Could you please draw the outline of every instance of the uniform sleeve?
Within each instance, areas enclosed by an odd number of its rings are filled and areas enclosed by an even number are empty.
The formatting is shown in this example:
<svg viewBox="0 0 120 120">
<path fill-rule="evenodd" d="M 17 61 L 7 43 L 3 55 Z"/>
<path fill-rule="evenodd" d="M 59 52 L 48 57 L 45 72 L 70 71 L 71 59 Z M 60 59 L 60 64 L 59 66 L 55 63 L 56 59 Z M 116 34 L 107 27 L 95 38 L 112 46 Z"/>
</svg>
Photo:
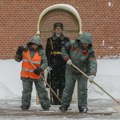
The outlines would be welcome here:
<svg viewBox="0 0 120 120">
<path fill-rule="evenodd" d="M 66 39 L 66 43 L 70 42 L 70 40 L 67 36 Z"/>
<path fill-rule="evenodd" d="M 67 41 L 70 42 L 70 41 L 69 37 Z"/>
<path fill-rule="evenodd" d="M 62 52 L 63 59 L 66 61 L 69 59 L 70 59 L 70 57 L 69 52 L 70 54 L 71 43 L 69 42 L 62 48 L 61 52 Z"/>
<path fill-rule="evenodd" d="M 48 65 L 50 65 L 50 57 L 51 51 L 50 40 L 48 38 L 46 46 L 46 56 L 48 61 Z"/>
<path fill-rule="evenodd" d="M 97 62 L 94 51 L 90 53 L 89 56 L 88 60 L 89 62 L 89 74 L 92 75 L 96 75 L 97 69 Z"/>
<path fill-rule="evenodd" d="M 42 50 L 42 57 L 41 66 L 40 66 L 42 69 L 43 71 L 48 65 L 47 58 L 45 54 L 45 52 L 46 51 Z"/>
<path fill-rule="evenodd" d="M 17 62 L 21 62 L 22 58 L 23 57 L 19 55 L 15 55 L 14 58 Z"/>
</svg>

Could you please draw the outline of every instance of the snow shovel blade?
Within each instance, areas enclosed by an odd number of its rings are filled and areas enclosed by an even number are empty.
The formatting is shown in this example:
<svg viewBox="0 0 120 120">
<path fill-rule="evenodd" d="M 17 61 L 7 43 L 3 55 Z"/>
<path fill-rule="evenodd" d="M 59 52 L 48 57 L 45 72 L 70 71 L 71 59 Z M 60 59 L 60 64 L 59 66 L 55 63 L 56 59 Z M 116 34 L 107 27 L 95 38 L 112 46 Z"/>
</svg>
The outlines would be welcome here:
<svg viewBox="0 0 120 120">
<path fill-rule="evenodd" d="M 113 108 L 116 112 L 120 113 L 120 106 L 114 106 Z"/>
<path fill-rule="evenodd" d="M 120 106 L 116 105 L 118 106 L 114 106 L 113 109 L 118 112 L 120 113 Z M 120 104 L 120 100 L 116 100 L 119 101 Z"/>
</svg>

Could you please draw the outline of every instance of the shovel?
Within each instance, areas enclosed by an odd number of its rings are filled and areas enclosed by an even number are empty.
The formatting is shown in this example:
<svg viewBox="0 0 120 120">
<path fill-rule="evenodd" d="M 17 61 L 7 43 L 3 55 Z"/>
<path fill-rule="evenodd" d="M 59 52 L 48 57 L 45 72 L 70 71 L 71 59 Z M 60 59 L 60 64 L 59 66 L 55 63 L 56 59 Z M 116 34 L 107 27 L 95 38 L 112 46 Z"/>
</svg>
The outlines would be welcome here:
<svg viewBox="0 0 120 120">
<path fill-rule="evenodd" d="M 98 84 L 94 81 L 92 83 L 94 84 L 99 88 L 105 93 L 114 101 L 119 105 L 119 106 L 112 107 L 116 110 L 118 110 L 116 111 L 120 113 L 120 104 L 119 101 L 118 101 L 112 96 L 107 92 Z M 89 80 L 89 77 L 81 70 L 76 66 L 73 64 L 70 65 L 81 73 Z"/>
<path fill-rule="evenodd" d="M 51 87 L 47 82 L 44 77 L 40 74 L 40 75 L 43 80 L 53 93 L 60 102 L 61 104 L 61 100 L 60 99 Z M 23 56 L 28 60 L 34 69 L 36 68 L 32 62 L 28 59 L 24 52 L 23 51 Z M 38 96 L 37 98 L 39 99 Z M 36 102 L 38 101 L 37 99 Z"/>
</svg>

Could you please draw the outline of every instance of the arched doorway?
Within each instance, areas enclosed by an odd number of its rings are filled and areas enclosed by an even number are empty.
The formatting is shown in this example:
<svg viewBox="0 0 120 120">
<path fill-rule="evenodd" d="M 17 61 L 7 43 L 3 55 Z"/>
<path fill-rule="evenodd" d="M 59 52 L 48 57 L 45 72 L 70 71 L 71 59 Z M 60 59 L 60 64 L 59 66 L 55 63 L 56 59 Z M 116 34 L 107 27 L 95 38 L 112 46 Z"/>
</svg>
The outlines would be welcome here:
<svg viewBox="0 0 120 120">
<path fill-rule="evenodd" d="M 51 6 L 50 6 L 47 8 L 40 14 L 37 25 L 37 30 L 36 34 L 41 36 L 41 37 L 43 41 L 43 45 L 44 47 L 46 43 L 45 43 L 48 36 L 52 36 L 51 35 L 53 28 L 53 24 L 56 22 L 62 22 L 64 24 L 65 28 L 63 32 L 64 32 L 64 34 L 72 39 L 75 38 L 72 36 L 77 36 L 78 34 L 82 34 L 82 24 L 81 19 L 79 15 L 79 14 L 75 8 L 70 5 L 66 4 L 56 4 Z"/>
</svg>

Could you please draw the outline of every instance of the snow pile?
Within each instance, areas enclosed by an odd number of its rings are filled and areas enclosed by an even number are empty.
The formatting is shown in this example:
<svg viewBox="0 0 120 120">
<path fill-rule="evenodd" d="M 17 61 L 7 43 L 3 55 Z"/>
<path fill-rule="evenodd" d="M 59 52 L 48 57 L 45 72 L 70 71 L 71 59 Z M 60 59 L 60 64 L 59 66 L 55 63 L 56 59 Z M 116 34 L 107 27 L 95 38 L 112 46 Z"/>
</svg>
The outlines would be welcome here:
<svg viewBox="0 0 120 120">
<path fill-rule="evenodd" d="M 21 97 L 22 91 L 22 82 L 20 79 L 21 63 L 19 63 L 14 60 L 0 60 L 0 99 L 4 99 L 15 98 Z M 120 94 L 119 96 L 120 90 L 120 59 L 100 59 L 102 60 L 97 60 L 98 62 L 98 70 L 96 78 L 95 76 L 95 81 L 103 88 L 115 98 L 120 98 Z M 88 84 L 88 98 L 93 99 L 110 98 L 102 92 L 99 88 L 94 85 L 90 84 Z M 33 86 L 33 91 L 32 96 L 35 96 L 35 89 Z M 74 96 L 77 98 L 76 89 L 75 90 Z"/>
<path fill-rule="evenodd" d="M 20 63 L 18 63 L 13 60 L 0 60 L 0 99 L 4 99 L 5 97 L 5 99 L 13 97 L 17 97 L 21 95 L 22 85 L 21 87 L 20 75 L 19 75 L 21 67 L 20 69 Z"/>
<path fill-rule="evenodd" d="M 4 98 L 7 99 L 14 98 L 16 95 L 6 86 L 2 83 L 0 81 L 0 99 Z"/>
<path fill-rule="evenodd" d="M 98 69 L 97 74 L 95 78 L 95 81 L 107 92 L 115 98 L 120 98 L 120 83 L 119 85 L 120 79 L 120 59 L 101 59 L 96 61 L 98 61 Z M 99 88 L 94 85 L 89 84 L 89 95 L 88 93 L 90 99 L 91 98 L 109 98 L 106 94 L 102 92 Z"/>
</svg>

